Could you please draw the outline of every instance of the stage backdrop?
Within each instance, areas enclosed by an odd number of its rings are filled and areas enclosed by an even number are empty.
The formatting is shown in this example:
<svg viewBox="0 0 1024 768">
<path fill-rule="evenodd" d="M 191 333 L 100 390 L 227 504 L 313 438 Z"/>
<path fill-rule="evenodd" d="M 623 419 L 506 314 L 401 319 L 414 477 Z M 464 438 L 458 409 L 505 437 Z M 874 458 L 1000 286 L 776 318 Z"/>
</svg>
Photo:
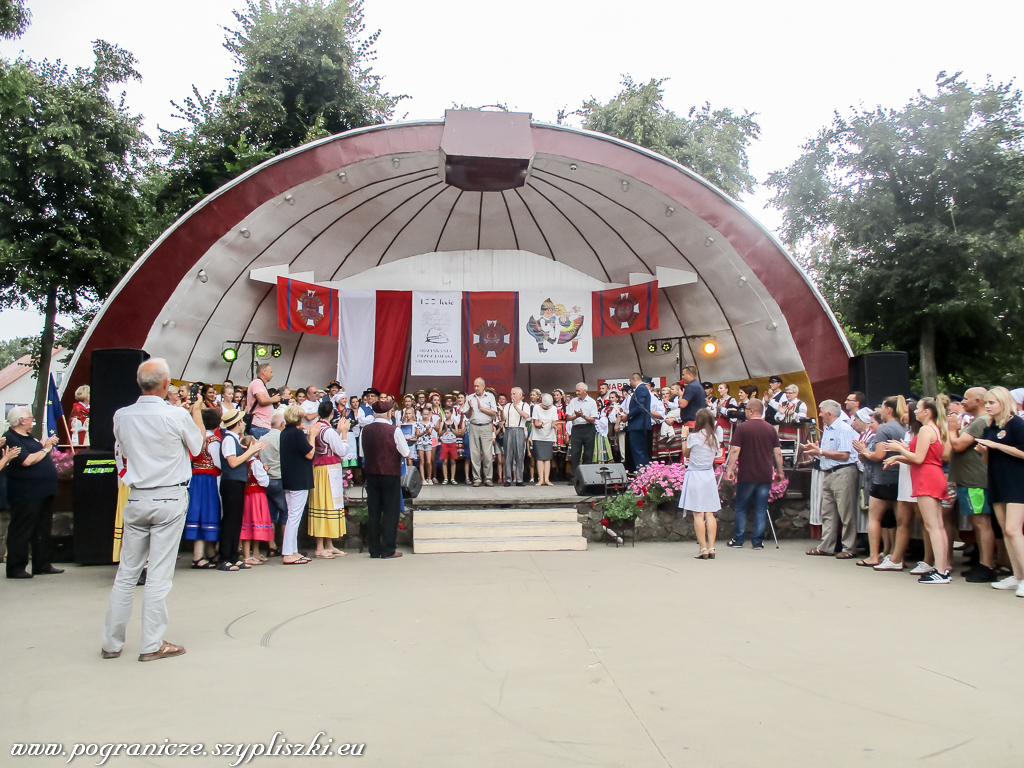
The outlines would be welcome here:
<svg viewBox="0 0 1024 768">
<path fill-rule="evenodd" d="M 457 377 L 462 376 L 462 347 L 461 343 L 462 297 L 460 292 L 417 292 L 412 292 L 412 313 L 410 376 Z"/>
<path fill-rule="evenodd" d="M 590 291 L 570 290 L 556 290 L 550 293 L 520 292 L 519 327 L 520 363 L 593 364 L 592 295 Z"/>
</svg>

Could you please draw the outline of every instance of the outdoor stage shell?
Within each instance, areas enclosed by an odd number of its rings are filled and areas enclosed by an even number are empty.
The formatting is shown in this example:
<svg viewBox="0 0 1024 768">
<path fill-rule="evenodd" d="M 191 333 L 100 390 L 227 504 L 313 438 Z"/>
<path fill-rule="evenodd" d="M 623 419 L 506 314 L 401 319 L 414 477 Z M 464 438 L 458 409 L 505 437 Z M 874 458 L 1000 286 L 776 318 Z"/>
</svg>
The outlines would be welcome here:
<svg viewBox="0 0 1024 768">
<path fill-rule="evenodd" d="M 65 398 L 88 379 L 91 350 L 132 346 L 167 359 L 174 378 L 189 381 L 248 380 L 248 354 L 229 366 L 221 357 L 224 340 L 245 339 L 281 344 L 283 355 L 274 362 L 274 385 L 324 385 L 336 376 L 337 340 L 278 330 L 274 274 L 340 287 L 400 290 L 541 290 L 557 286 L 604 288 L 656 277 L 662 267 L 659 331 L 595 339 L 593 365 L 519 365 L 516 380 L 523 386 L 568 389 L 581 379 L 595 389 L 597 379 L 623 377 L 636 370 L 673 379 L 679 374 L 675 354 L 653 355 L 646 350 L 649 338 L 713 335 L 720 351 L 708 358 L 696 339 L 684 346 L 683 363 L 697 363 L 701 380 L 740 382 L 779 373 L 812 383 L 816 399 L 846 394 L 849 346 L 827 304 L 781 243 L 738 203 L 691 171 L 655 153 L 602 134 L 534 122 L 522 114 L 448 112 L 448 129 L 457 121 L 463 133 L 453 140 L 474 157 L 453 158 L 445 120 L 399 123 L 359 129 L 311 143 L 269 160 L 211 194 L 166 231 L 134 265 L 104 304 L 78 348 L 63 386 Z M 406 379 L 403 389 L 461 387 L 461 380 Z M 494 181 L 519 158 L 522 168 L 513 182 Z M 488 264 L 460 272 L 453 265 Z"/>
</svg>

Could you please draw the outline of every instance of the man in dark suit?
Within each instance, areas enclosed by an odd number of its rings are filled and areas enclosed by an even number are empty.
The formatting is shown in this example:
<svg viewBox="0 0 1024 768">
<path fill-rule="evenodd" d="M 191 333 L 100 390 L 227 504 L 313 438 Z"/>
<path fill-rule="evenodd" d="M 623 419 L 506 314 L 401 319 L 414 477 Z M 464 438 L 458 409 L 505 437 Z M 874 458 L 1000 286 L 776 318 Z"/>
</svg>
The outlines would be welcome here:
<svg viewBox="0 0 1024 768">
<path fill-rule="evenodd" d="M 634 466 L 637 470 L 649 463 L 650 457 L 647 439 L 647 432 L 650 428 L 651 419 L 650 415 L 651 399 L 650 389 L 644 384 L 642 376 L 638 373 L 634 373 L 630 379 L 633 389 L 633 393 L 630 399 L 626 432 Z"/>
</svg>

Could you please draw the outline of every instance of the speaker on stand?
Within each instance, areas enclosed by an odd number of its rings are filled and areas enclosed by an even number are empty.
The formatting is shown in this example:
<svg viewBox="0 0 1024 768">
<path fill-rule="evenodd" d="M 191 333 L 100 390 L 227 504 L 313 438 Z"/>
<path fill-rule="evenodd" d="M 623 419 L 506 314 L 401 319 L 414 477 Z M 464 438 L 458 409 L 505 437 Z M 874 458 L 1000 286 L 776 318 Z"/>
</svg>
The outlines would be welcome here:
<svg viewBox="0 0 1024 768">
<path fill-rule="evenodd" d="M 908 398 L 912 393 L 910 389 L 908 356 L 906 352 L 889 351 L 863 354 L 849 359 L 849 391 L 860 391 L 866 394 L 868 407 L 878 406 L 885 398 L 896 395 L 903 395 Z"/>
</svg>

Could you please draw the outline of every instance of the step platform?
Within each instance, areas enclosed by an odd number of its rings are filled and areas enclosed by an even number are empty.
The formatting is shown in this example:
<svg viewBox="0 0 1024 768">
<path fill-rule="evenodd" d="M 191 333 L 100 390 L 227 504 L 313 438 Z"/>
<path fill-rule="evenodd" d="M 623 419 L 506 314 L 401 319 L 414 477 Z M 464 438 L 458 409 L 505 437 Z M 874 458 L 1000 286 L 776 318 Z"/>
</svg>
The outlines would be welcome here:
<svg viewBox="0 0 1024 768">
<path fill-rule="evenodd" d="M 415 554 L 471 552 L 586 550 L 587 544 L 575 508 L 557 508 L 447 509 L 415 510 L 413 527 L 413 549 Z"/>
</svg>

